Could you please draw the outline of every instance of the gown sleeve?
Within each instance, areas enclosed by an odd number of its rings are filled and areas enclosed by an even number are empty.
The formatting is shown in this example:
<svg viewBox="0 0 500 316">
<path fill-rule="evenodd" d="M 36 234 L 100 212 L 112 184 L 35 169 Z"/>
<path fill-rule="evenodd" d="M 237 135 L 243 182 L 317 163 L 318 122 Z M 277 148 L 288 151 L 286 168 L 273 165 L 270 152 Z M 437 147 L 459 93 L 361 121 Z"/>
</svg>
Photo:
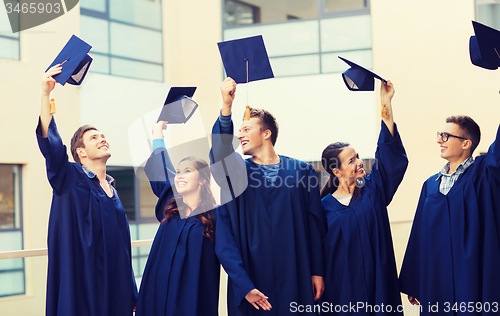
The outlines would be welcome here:
<svg viewBox="0 0 500 316">
<path fill-rule="evenodd" d="M 494 184 L 498 188 L 500 188 L 500 149 L 496 145 L 497 142 L 500 142 L 500 126 L 499 126 L 495 140 L 490 147 L 487 153 L 485 158 L 486 164 L 486 168 L 490 182 Z"/>
<path fill-rule="evenodd" d="M 326 234 L 326 227 L 325 222 L 322 221 L 323 215 L 323 209 L 321 203 L 319 190 L 319 181 L 316 172 L 313 167 L 309 164 L 309 176 L 310 180 L 309 183 L 318 184 L 318 185 L 312 185 L 309 191 L 309 203 L 308 207 L 309 221 L 309 228 L 308 226 L 311 254 L 311 275 L 316 276 L 324 276 L 323 246 L 323 240 Z"/>
<path fill-rule="evenodd" d="M 246 164 L 242 156 L 234 151 L 233 142 L 234 137 L 233 134 L 234 127 L 231 121 L 231 127 L 227 129 L 221 129 L 220 119 L 218 118 L 213 127 L 212 132 L 212 148 L 210 152 L 211 171 L 215 180 L 222 190 L 221 195 L 221 204 L 227 203 L 243 193 L 248 186 L 248 182 Z"/>
<path fill-rule="evenodd" d="M 422 217 L 423 209 L 427 194 L 427 180 L 422 187 L 421 193 L 414 218 L 410 235 L 403 261 L 399 277 L 400 291 L 408 295 L 418 298 L 420 298 L 420 281 L 421 255 L 420 242 L 421 244 Z"/>
<path fill-rule="evenodd" d="M 217 217 L 217 223 L 215 233 L 215 251 L 224 269 L 232 281 L 236 306 L 239 306 L 247 294 L 256 287 L 253 283 L 244 268 L 243 261 L 239 250 L 236 244 L 231 227 L 231 219 L 229 213 L 229 208 L 235 207 L 235 200 L 219 207 Z"/>
<path fill-rule="evenodd" d="M 176 173 L 167 151 L 165 147 L 160 147 L 155 149 L 149 158 L 144 168 L 144 170 L 150 182 L 151 187 L 155 195 L 159 198 L 163 197 L 163 201 L 167 201 L 174 196 L 172 184 Z M 156 218 L 160 221 L 164 218 L 163 209 L 156 207 Z"/>
<path fill-rule="evenodd" d="M 39 120 L 36 130 L 36 134 L 39 147 L 42 154 L 46 160 L 47 176 L 50 184 L 53 189 L 55 194 L 62 195 L 78 184 L 78 177 L 74 168 L 73 169 L 68 159 L 66 147 L 63 143 L 57 128 L 54 117 L 52 119 L 48 128 L 47 138 L 42 136 L 41 125 L 41 121 Z"/>
<path fill-rule="evenodd" d="M 403 178 L 408 165 L 408 159 L 399 134 L 396 124 L 394 122 L 394 138 L 391 134 L 383 120 L 377 145 L 377 149 L 375 155 L 375 163 L 373 164 L 371 174 L 367 176 L 367 181 L 371 181 L 376 188 L 379 196 L 380 197 L 385 207 L 389 205 L 397 189 Z"/>
</svg>

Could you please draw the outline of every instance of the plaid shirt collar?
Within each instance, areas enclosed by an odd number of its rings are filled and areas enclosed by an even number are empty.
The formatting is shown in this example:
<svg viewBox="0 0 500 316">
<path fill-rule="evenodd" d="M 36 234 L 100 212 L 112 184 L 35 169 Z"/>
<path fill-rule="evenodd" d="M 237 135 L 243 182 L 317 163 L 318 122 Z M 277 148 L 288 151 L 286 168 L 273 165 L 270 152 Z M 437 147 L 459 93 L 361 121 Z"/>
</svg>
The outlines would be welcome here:
<svg viewBox="0 0 500 316">
<path fill-rule="evenodd" d="M 87 175 L 91 179 L 96 177 L 96 173 L 95 175 L 89 168 L 82 164 L 82 168 L 83 170 Z M 114 188 L 116 180 L 112 177 L 110 175 L 106 174 L 106 179 Z"/>
<path fill-rule="evenodd" d="M 450 166 L 450 162 L 444 165 L 436 179 L 436 181 L 440 179 L 443 176 L 453 177 L 451 176 L 457 177 L 465 172 L 469 166 L 470 167 L 474 162 L 474 158 L 471 156 L 465 160 L 458 166 L 453 174 L 448 174 L 448 173 Z"/>
</svg>

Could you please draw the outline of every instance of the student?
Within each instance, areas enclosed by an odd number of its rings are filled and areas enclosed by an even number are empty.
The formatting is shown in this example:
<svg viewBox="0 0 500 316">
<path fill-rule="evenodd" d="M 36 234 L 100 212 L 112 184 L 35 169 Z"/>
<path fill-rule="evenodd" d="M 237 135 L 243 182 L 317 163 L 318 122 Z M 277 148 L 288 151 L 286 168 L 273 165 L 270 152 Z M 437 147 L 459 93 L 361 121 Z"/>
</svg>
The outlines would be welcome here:
<svg viewBox="0 0 500 316">
<path fill-rule="evenodd" d="M 141 284 L 137 306 L 136 316 L 179 315 L 204 315 L 209 316 L 218 315 L 218 305 L 220 266 L 214 247 L 216 213 L 214 208 L 216 203 L 210 188 L 210 168 L 206 161 L 193 157 L 188 157 L 181 160 L 175 170 L 172 165 L 163 140 L 163 131 L 167 126 L 167 122 L 161 121 L 154 125 L 153 130 L 154 139 L 153 144 L 154 149 L 144 169 L 150 181 L 153 192 L 159 198 L 156 208 L 156 218 L 161 222 L 150 252 Z M 175 191 L 178 196 L 174 197 Z"/>
<path fill-rule="evenodd" d="M 366 176 L 362 162 L 355 150 L 346 143 L 337 142 L 326 147 L 322 155 L 323 168 L 331 175 L 321 192 L 322 203 L 325 213 L 328 229 L 324 243 L 325 265 L 325 291 L 322 298 L 322 303 L 331 307 L 322 314 L 384 315 L 394 313 L 402 316 L 402 312 L 396 313 L 397 307 L 401 304 L 393 246 L 387 209 L 407 169 L 408 161 L 399 133 L 393 119 L 391 101 L 395 92 L 391 81 L 381 84 L 381 102 L 386 104 L 387 116 L 383 118 L 374 163 L 370 174 Z M 356 306 L 356 313 L 351 313 L 353 309 L 345 308 L 341 314 L 334 306 L 352 306 Z M 373 310 L 365 308 L 371 305 Z"/>
<path fill-rule="evenodd" d="M 106 163 L 111 155 L 109 144 L 103 134 L 90 125 L 84 125 L 76 131 L 71 141 L 71 152 L 75 163 L 69 162 L 65 147 L 57 130 L 55 120 L 50 112 L 49 98 L 56 82 L 52 77 L 62 72 L 62 67 L 58 64 L 47 71 L 42 78 L 40 119 L 36 131 L 39 147 L 46 160 L 47 174 L 53 193 L 48 232 L 48 267 L 46 305 L 46 316 L 88 315 L 117 316 L 132 315 L 137 295 L 137 290 L 131 262 L 131 246 L 129 228 L 125 212 L 114 186 L 114 179 L 106 174 Z"/>
<path fill-rule="evenodd" d="M 262 309 L 267 311 L 265 315 L 289 315 L 293 310 L 293 306 L 306 305 L 312 307 L 323 291 L 323 259 L 321 246 L 322 212 L 319 196 L 318 180 L 314 168 L 304 162 L 276 154 L 274 147 L 278 134 L 278 126 L 274 117 L 268 111 L 252 109 L 250 113 L 250 119 L 242 122 L 238 136 L 244 154 L 252 156 L 244 161 L 240 155 L 235 153 L 232 145 L 233 135 L 233 125 L 231 119 L 232 104 L 235 96 L 236 82 L 228 77 L 221 85 L 223 104 L 220 115 L 213 128 L 211 157 L 212 171 L 216 180 L 221 187 L 222 199 L 226 204 L 219 209 L 216 233 L 216 253 L 229 276 L 228 291 L 228 315 L 259 315 Z M 237 179 L 249 185 L 240 193 L 241 185 L 236 183 Z M 230 179 L 231 185 L 227 185 L 227 175 Z M 234 194 L 234 199 L 226 198 Z"/>
<path fill-rule="evenodd" d="M 500 215 L 500 151 L 496 146 L 500 138 L 500 127 L 497 133 L 496 138 L 486 154 L 473 158 L 472 154 L 480 142 L 480 128 L 469 116 L 451 116 L 446 119 L 446 123 L 437 136 L 437 142 L 441 149 L 441 157 L 448 161 L 440 171 L 424 182 L 416 212 L 400 275 L 401 291 L 407 294 L 411 304 L 421 304 L 421 315 L 450 315 L 463 314 L 472 315 L 499 314 L 500 282 Z"/>
</svg>

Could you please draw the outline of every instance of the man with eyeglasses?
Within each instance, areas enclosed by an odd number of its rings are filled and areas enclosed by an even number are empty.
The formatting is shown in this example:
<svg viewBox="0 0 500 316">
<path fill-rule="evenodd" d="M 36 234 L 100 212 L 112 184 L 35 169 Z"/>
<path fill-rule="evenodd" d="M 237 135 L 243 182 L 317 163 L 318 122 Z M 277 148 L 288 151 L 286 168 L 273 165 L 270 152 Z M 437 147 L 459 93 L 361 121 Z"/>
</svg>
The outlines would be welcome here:
<svg viewBox="0 0 500 316">
<path fill-rule="evenodd" d="M 487 153 L 474 159 L 472 155 L 480 140 L 480 128 L 469 116 L 452 116 L 447 118 L 443 130 L 437 134 L 437 142 L 441 148 L 441 157 L 448 161 L 441 171 L 429 178 L 423 185 L 400 275 L 400 290 L 407 295 L 411 305 L 421 305 L 421 315 L 455 315 L 459 314 L 480 315 L 500 312 L 500 148 L 496 148 L 495 144 L 500 138 L 500 127 L 497 133 L 495 142 L 491 145 Z"/>
</svg>

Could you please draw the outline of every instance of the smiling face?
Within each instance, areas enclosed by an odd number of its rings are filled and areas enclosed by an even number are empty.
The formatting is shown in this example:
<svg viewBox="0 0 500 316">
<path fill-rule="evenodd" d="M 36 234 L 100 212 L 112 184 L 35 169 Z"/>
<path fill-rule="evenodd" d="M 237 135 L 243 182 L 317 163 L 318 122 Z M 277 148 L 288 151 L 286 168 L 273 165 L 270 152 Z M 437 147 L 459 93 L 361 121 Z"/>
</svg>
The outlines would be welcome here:
<svg viewBox="0 0 500 316">
<path fill-rule="evenodd" d="M 199 173 L 196 169 L 193 161 L 185 160 L 180 162 L 176 171 L 176 175 L 174 179 L 176 189 L 179 194 L 184 195 L 188 195 L 193 193 L 200 192 L 203 182 L 204 181 L 200 180 Z"/>
<path fill-rule="evenodd" d="M 345 147 L 339 155 L 340 162 L 340 168 L 333 169 L 333 173 L 338 177 L 340 181 L 347 181 L 347 184 L 352 184 L 356 179 L 361 178 L 365 176 L 365 171 L 363 167 L 363 161 L 352 147 Z"/>
<path fill-rule="evenodd" d="M 444 142 L 440 136 L 437 141 L 441 148 L 441 157 L 451 162 L 459 162 L 465 160 L 469 156 L 471 141 L 457 138 L 450 136 L 447 142 Z M 464 137 L 463 133 L 459 125 L 454 123 L 446 123 L 441 131 L 443 133 L 447 133 L 455 136 Z"/>
<path fill-rule="evenodd" d="M 254 155 L 258 153 L 262 148 L 265 141 L 270 141 L 270 130 L 262 131 L 261 130 L 260 118 L 253 118 L 242 122 L 239 132 L 238 137 L 242 146 L 243 154 L 248 155 Z"/>
<path fill-rule="evenodd" d="M 111 155 L 109 143 L 106 140 L 105 136 L 100 132 L 96 130 L 89 130 L 84 133 L 82 137 L 84 148 L 78 148 L 77 151 L 81 159 L 88 159 L 92 160 L 101 159 L 105 159 L 107 160 Z"/>
</svg>

